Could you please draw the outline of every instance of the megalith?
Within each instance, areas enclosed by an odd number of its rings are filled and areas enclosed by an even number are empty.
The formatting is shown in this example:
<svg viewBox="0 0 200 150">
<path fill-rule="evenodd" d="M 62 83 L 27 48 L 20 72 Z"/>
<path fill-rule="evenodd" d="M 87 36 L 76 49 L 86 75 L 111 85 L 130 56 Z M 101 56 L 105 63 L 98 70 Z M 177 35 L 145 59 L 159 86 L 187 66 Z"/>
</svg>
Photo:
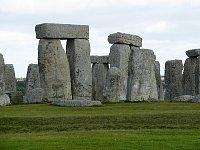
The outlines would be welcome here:
<svg viewBox="0 0 200 150">
<path fill-rule="evenodd" d="M 121 90 L 121 86 L 122 82 L 121 77 L 122 77 L 121 70 L 119 68 L 115 67 L 111 67 L 108 71 L 106 77 L 106 81 L 103 93 L 104 97 L 104 102 L 119 102 L 120 100 L 120 96 L 122 91 Z"/>
<path fill-rule="evenodd" d="M 15 72 L 13 64 L 5 64 L 4 80 L 5 82 L 5 93 L 17 92 L 16 91 L 16 81 Z"/>
<path fill-rule="evenodd" d="M 89 39 L 89 26 L 87 25 L 79 25 L 65 24 L 47 23 L 42 23 L 44 24 L 40 24 L 36 25 L 35 29 L 36 33 L 36 38 L 39 39 Z"/>
<path fill-rule="evenodd" d="M 186 51 L 186 53 L 189 58 L 186 59 L 184 65 L 183 77 L 182 81 L 183 89 L 183 94 L 188 95 L 196 95 L 200 94 L 200 83 L 199 85 L 200 79 L 200 49 L 194 49 Z"/>
<path fill-rule="evenodd" d="M 4 59 L 2 54 L 0 54 L 0 95 L 4 94 L 5 90 L 5 86 L 4 77 L 5 66 Z"/>
<path fill-rule="evenodd" d="M 127 90 L 128 72 L 128 68 L 131 51 L 131 47 L 138 49 L 142 46 L 142 38 L 136 35 L 129 34 L 117 32 L 117 33 L 110 34 L 108 37 L 108 42 L 111 44 L 113 44 L 110 49 L 109 57 L 110 61 L 110 66 L 112 67 L 116 67 L 120 69 L 122 74 L 121 78 L 122 82 L 121 87 L 120 86 L 121 90 L 120 100 L 127 100 Z"/>
<path fill-rule="evenodd" d="M 66 50 L 69 62 L 71 79 L 72 87 L 72 95 L 73 99 L 76 99 L 91 100 L 92 96 L 92 73 L 90 55 L 90 47 L 89 40 L 85 39 L 68 39 L 67 42 L 67 50 Z"/>
<path fill-rule="evenodd" d="M 52 101 L 56 99 L 72 99 L 71 86 L 70 69 L 68 60 L 64 50 L 59 39 L 40 39 L 38 49 L 38 61 L 40 77 L 40 83 L 41 87 L 44 91 L 44 98 L 48 100 L 48 101 Z"/>
<path fill-rule="evenodd" d="M 164 96 L 163 85 L 161 78 L 160 71 L 160 65 L 159 61 L 155 61 L 155 74 L 157 87 L 158 95 L 158 100 L 164 100 Z"/>
<path fill-rule="evenodd" d="M 182 73 L 183 67 L 182 60 L 168 60 L 165 64 L 165 90 L 164 99 L 167 100 L 171 100 L 175 97 L 183 95 L 182 84 Z"/>
<path fill-rule="evenodd" d="M 129 65 L 129 73 L 128 92 L 128 100 L 131 101 L 138 101 L 153 100 L 157 100 L 158 98 L 158 94 L 156 81 L 155 72 L 155 63 L 156 57 L 153 52 L 152 50 L 146 49 L 142 49 L 132 48 L 131 51 L 131 53 Z"/>
<path fill-rule="evenodd" d="M 31 103 L 37 102 L 41 102 L 43 99 L 44 94 L 44 90 L 41 88 L 40 87 L 40 77 L 39 68 L 38 64 L 29 64 L 27 72 L 26 81 L 26 93 L 25 95 L 24 102 Z"/>
<path fill-rule="evenodd" d="M 90 59 L 91 57 L 92 69 L 92 100 L 96 100 L 103 101 L 103 92 L 104 86 L 106 82 L 106 75 L 109 68 L 109 56 L 91 56 Z"/>
</svg>

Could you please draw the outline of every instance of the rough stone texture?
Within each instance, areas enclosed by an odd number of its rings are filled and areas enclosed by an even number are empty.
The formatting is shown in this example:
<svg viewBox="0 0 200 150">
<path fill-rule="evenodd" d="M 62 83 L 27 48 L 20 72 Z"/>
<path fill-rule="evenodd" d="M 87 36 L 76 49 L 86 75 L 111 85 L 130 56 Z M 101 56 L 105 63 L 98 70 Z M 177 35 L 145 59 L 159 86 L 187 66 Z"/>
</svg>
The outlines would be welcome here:
<svg viewBox="0 0 200 150">
<path fill-rule="evenodd" d="M 14 68 L 12 64 L 6 64 L 5 67 L 4 77 L 5 87 L 5 92 L 15 92 L 16 90 L 16 83 L 15 72 Z"/>
<path fill-rule="evenodd" d="M 4 77 L 5 66 L 4 59 L 2 54 L 0 54 L 0 95 L 4 94 L 5 90 L 5 86 Z"/>
<path fill-rule="evenodd" d="M 36 25 L 35 29 L 36 33 L 36 38 L 39 39 L 67 39 L 71 38 L 76 39 L 89 39 L 89 26 L 87 25 L 81 25 L 63 24 L 45 23 L 37 25 Z"/>
<path fill-rule="evenodd" d="M 186 51 L 186 55 L 189 57 L 196 57 L 200 56 L 200 49 L 194 49 Z"/>
<path fill-rule="evenodd" d="M 90 55 L 91 63 L 104 64 L 108 64 L 109 62 L 109 56 L 91 56 Z"/>
<path fill-rule="evenodd" d="M 36 88 L 40 88 L 40 77 L 39 68 L 38 64 L 29 64 L 27 72 L 26 81 L 26 91 L 28 91 Z"/>
<path fill-rule="evenodd" d="M 5 106 L 10 104 L 10 99 L 8 95 L 6 94 L 2 94 L 4 95 L 0 95 L 0 106 Z"/>
<path fill-rule="evenodd" d="M 94 63 L 92 66 L 92 99 L 95 100 L 103 101 L 103 91 L 106 80 L 106 74 L 109 68 L 108 64 L 104 63 L 106 64 L 100 64 Z"/>
<path fill-rule="evenodd" d="M 119 68 L 115 67 L 111 67 L 108 71 L 106 77 L 106 82 L 103 92 L 104 98 L 104 102 L 119 102 L 121 93 L 122 92 L 121 89 L 122 80 L 121 79 L 122 76 L 121 71 Z"/>
<path fill-rule="evenodd" d="M 127 88 L 128 72 L 128 68 L 129 60 L 131 52 L 131 49 L 129 45 L 123 44 L 113 44 L 110 49 L 110 55 L 109 53 L 110 63 L 110 67 L 116 67 L 120 69 L 121 71 L 122 76 L 121 77 L 121 82 L 122 84 L 120 85 L 121 90 L 121 94 L 119 99 L 122 100 L 126 100 L 127 98 Z"/>
<path fill-rule="evenodd" d="M 16 92 L 11 92 L 7 94 L 9 95 L 11 104 L 22 104 L 23 102 L 23 93 L 20 91 L 14 91 Z"/>
<path fill-rule="evenodd" d="M 102 105 L 100 101 L 83 100 L 82 99 L 80 100 L 56 100 L 52 102 L 52 104 L 60 106 L 73 107 L 84 107 L 95 106 Z"/>
<path fill-rule="evenodd" d="M 161 78 L 160 71 L 160 63 L 157 61 L 155 61 L 155 74 L 157 87 L 158 95 L 158 99 L 160 100 L 164 100 L 164 96 L 163 85 Z"/>
<path fill-rule="evenodd" d="M 142 45 L 142 38 L 136 35 L 129 34 L 117 32 L 117 33 L 110 34 L 108 37 L 108 42 L 111 44 L 126 44 L 138 47 L 141 47 Z"/>
<path fill-rule="evenodd" d="M 188 95 L 195 95 L 200 94 L 200 83 L 199 85 L 200 77 L 200 57 L 195 57 L 191 58 L 187 58 L 184 65 L 184 69 L 182 82 L 183 88 L 183 94 Z"/>
<path fill-rule="evenodd" d="M 164 98 L 167 100 L 171 100 L 175 97 L 180 96 L 183 94 L 182 85 L 182 73 L 183 67 L 182 60 L 170 60 L 165 63 L 165 93 Z M 185 94 L 188 95 L 190 94 Z"/>
<path fill-rule="evenodd" d="M 200 94 L 196 95 L 195 95 L 192 100 L 192 102 L 199 103 L 200 103 Z"/>
<path fill-rule="evenodd" d="M 174 97 L 173 100 L 175 101 L 179 101 L 186 102 L 190 101 L 195 97 L 191 95 L 180 95 L 182 96 Z"/>
<path fill-rule="evenodd" d="M 82 39 L 69 39 L 67 42 L 67 54 L 70 66 L 70 70 L 72 83 L 72 95 L 73 99 L 80 99 L 87 100 L 91 100 L 92 96 L 92 73 L 90 55 L 90 45 L 88 40 Z"/>
<path fill-rule="evenodd" d="M 25 100 L 25 102 L 29 103 L 42 102 L 44 95 L 44 90 L 41 88 L 34 88 L 36 89 L 31 89 L 27 92 L 29 93 L 26 93 Z"/>
<path fill-rule="evenodd" d="M 62 46 L 60 40 L 53 39 L 42 39 L 39 41 L 38 52 L 38 61 L 40 76 L 40 82 L 41 86 L 44 90 L 44 98 L 50 100 L 60 98 L 67 99 L 71 99 L 72 97 L 71 88 L 71 84 L 70 71 L 68 59 Z"/>
<path fill-rule="evenodd" d="M 130 58 L 129 66 L 128 95 L 128 100 L 131 101 L 138 101 L 153 100 L 157 100 L 158 98 L 158 94 L 156 81 L 155 72 L 155 61 L 156 57 L 153 52 L 152 50 L 146 49 L 139 49 L 134 48 L 130 49 L 132 50 Z"/>
</svg>

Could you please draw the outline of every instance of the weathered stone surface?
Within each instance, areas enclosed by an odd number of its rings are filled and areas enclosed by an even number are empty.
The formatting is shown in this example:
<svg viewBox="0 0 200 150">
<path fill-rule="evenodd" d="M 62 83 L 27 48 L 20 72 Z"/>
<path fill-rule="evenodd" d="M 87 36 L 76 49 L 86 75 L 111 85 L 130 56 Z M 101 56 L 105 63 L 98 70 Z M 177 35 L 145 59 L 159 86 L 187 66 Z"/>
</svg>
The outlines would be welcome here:
<svg viewBox="0 0 200 150">
<path fill-rule="evenodd" d="M 91 56 L 90 55 L 91 63 L 104 64 L 108 64 L 109 62 L 109 56 Z"/>
<path fill-rule="evenodd" d="M 110 49 L 110 55 L 109 53 L 110 63 L 110 67 L 116 67 L 120 69 L 122 74 L 121 79 L 122 80 L 121 82 L 122 84 L 120 85 L 121 90 L 121 94 L 119 99 L 122 100 L 126 100 L 127 98 L 127 87 L 128 73 L 129 57 L 130 59 L 131 50 L 130 46 L 125 44 L 113 44 Z"/>
<path fill-rule="evenodd" d="M 5 90 L 5 86 L 4 77 L 5 66 L 4 59 L 2 54 L 0 54 L 0 95 L 4 94 Z"/>
<path fill-rule="evenodd" d="M 104 102 L 119 102 L 121 93 L 121 86 L 122 82 L 121 77 L 122 77 L 121 70 L 119 68 L 115 67 L 111 67 L 108 71 L 106 77 L 106 82 L 103 93 L 104 97 Z"/>
<path fill-rule="evenodd" d="M 92 66 L 92 99 L 95 100 L 103 101 L 103 91 L 106 80 L 106 74 L 109 68 L 108 64 L 98 64 L 94 63 Z"/>
<path fill-rule="evenodd" d="M 164 98 L 167 100 L 171 100 L 175 97 L 179 96 L 183 94 L 182 85 L 182 73 L 183 67 L 182 60 L 170 60 L 165 63 L 165 93 Z M 187 95 L 189 95 L 188 93 Z"/>
<path fill-rule="evenodd" d="M 27 93 L 28 91 L 36 88 L 40 88 L 40 77 L 39 68 L 38 64 L 29 64 L 27 72 L 26 81 L 26 89 Z"/>
<path fill-rule="evenodd" d="M 183 89 L 183 94 L 188 95 L 195 95 L 200 94 L 200 83 L 199 85 L 200 77 L 200 57 L 194 57 L 190 58 L 187 58 L 184 65 L 183 77 L 182 81 Z"/>
<path fill-rule="evenodd" d="M 161 78 L 160 71 L 160 63 L 157 61 L 155 61 L 155 74 L 157 87 L 158 95 L 158 99 L 160 100 L 164 100 L 164 96 L 163 85 Z"/>
<path fill-rule="evenodd" d="M 195 95 L 192 100 L 192 102 L 199 103 L 200 103 L 200 94 L 196 95 Z"/>
<path fill-rule="evenodd" d="M 142 38 L 136 35 L 129 34 L 117 32 L 117 33 L 110 34 L 108 37 L 108 42 L 111 44 L 126 44 L 138 47 L 141 47 L 142 45 Z"/>
<path fill-rule="evenodd" d="M 174 97 L 173 100 L 175 101 L 179 101 L 186 102 L 190 101 L 195 97 L 191 95 L 182 95 L 180 96 Z"/>
<path fill-rule="evenodd" d="M 8 95 L 6 94 L 2 94 L 4 95 L 0 95 L 0 106 L 5 106 L 10 104 L 10 99 Z"/>
<path fill-rule="evenodd" d="M 187 51 L 186 50 L 186 55 L 189 57 L 196 57 L 200 56 L 200 49 L 192 49 Z"/>
<path fill-rule="evenodd" d="M 8 93 L 10 100 L 11 104 L 22 104 L 23 102 L 23 93 L 20 91 L 16 91 Z"/>
<path fill-rule="evenodd" d="M 71 38 L 76 39 L 89 39 L 89 26 L 87 25 L 81 25 L 63 24 L 47 23 L 43 23 L 43 24 L 36 25 L 35 29 L 36 33 L 36 38 L 39 39 L 67 39 Z"/>
<path fill-rule="evenodd" d="M 44 90 L 44 98 L 50 100 L 59 98 L 68 99 L 72 99 L 71 86 L 70 69 L 68 60 L 64 50 L 61 44 L 60 40 L 42 39 L 39 41 L 38 52 L 38 61 L 40 76 L 40 82 L 41 86 Z"/>
<path fill-rule="evenodd" d="M 95 106 L 102 105 L 100 101 L 83 100 L 82 99 L 80 100 L 56 100 L 52 102 L 52 104 L 60 106 L 73 107 L 86 107 Z"/>
<path fill-rule="evenodd" d="M 67 42 L 67 54 L 70 66 L 70 70 L 72 83 L 72 93 L 73 99 L 80 99 L 87 100 L 91 100 L 92 96 L 92 73 L 90 55 L 90 45 L 88 40 L 82 39 L 69 39 Z"/>
<path fill-rule="evenodd" d="M 130 58 L 129 66 L 128 95 L 128 100 L 131 101 L 138 101 L 153 100 L 157 100 L 158 98 L 158 94 L 156 81 L 155 72 L 155 61 L 156 57 L 153 52 L 152 50 L 146 49 L 139 49 L 134 48 L 130 49 L 132 50 Z"/>
<path fill-rule="evenodd" d="M 33 89 L 30 89 L 26 94 L 25 98 L 25 102 L 29 103 L 42 102 L 44 95 L 44 90 L 41 88 L 37 88 Z"/>
<path fill-rule="evenodd" d="M 15 92 L 16 90 L 16 83 L 15 72 L 14 68 L 12 64 L 6 64 L 5 67 L 4 77 L 5 85 L 5 92 Z"/>
</svg>

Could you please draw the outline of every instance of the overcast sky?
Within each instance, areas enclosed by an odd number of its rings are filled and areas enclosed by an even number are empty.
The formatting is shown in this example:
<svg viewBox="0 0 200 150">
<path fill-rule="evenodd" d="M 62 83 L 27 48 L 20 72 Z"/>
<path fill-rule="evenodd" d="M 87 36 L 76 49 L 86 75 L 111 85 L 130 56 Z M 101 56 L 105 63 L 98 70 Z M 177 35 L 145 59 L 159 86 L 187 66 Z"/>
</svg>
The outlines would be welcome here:
<svg viewBox="0 0 200 150">
<path fill-rule="evenodd" d="M 36 24 L 45 23 L 85 24 L 89 25 L 90 29 L 90 33 L 91 55 L 105 55 L 109 54 L 110 45 L 107 41 L 107 36 L 112 33 L 117 32 L 121 32 L 138 35 L 143 38 L 143 48 L 153 49 L 156 55 L 161 64 L 161 74 L 164 74 L 164 65 L 166 60 L 180 59 L 184 62 L 186 58 L 185 51 L 191 49 L 200 48 L 200 0 L 0 0 L 0 53 L 4 55 L 5 64 L 14 64 L 16 75 L 16 77 L 25 77 L 26 75 L 28 64 L 33 63 L 37 63 L 37 51 L 38 41 L 35 37 L 35 33 L 34 29 Z M 65 48 L 65 42 L 62 42 Z"/>
</svg>

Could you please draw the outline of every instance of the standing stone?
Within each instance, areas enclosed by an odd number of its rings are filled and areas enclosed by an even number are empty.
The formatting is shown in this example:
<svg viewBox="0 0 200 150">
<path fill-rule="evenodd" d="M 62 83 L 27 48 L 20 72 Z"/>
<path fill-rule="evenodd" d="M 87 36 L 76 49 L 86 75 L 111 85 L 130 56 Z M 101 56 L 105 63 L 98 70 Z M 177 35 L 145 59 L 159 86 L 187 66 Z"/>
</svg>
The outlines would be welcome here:
<svg viewBox="0 0 200 150">
<path fill-rule="evenodd" d="M 29 64 L 27 72 L 26 81 L 26 91 L 28 91 L 36 88 L 40 88 L 40 77 L 39 68 L 38 64 Z"/>
<path fill-rule="evenodd" d="M 158 95 L 158 99 L 160 100 L 164 100 L 164 96 L 163 85 L 161 78 L 160 71 L 160 65 L 159 61 L 155 61 L 155 74 L 157 86 Z"/>
<path fill-rule="evenodd" d="M 67 54 L 69 62 L 70 68 L 71 77 L 72 85 L 72 95 L 73 99 L 78 99 L 91 100 L 92 96 L 92 72 L 91 68 L 90 51 L 90 45 L 88 40 L 84 39 L 68 39 L 67 42 Z"/>
<path fill-rule="evenodd" d="M 40 88 L 40 77 L 39 68 L 38 64 L 29 64 L 27 72 L 26 81 L 26 92 L 24 100 L 24 102 L 32 103 L 37 102 L 41 102 L 43 98 L 44 94 L 44 90 Z"/>
<path fill-rule="evenodd" d="M 130 101 L 134 101 L 153 100 L 157 100 L 158 98 L 158 94 L 156 82 L 155 71 L 155 61 L 156 57 L 153 52 L 152 50 L 146 49 L 139 49 L 134 48 L 130 49 L 132 50 L 130 58 L 129 69 L 128 96 L 128 100 Z"/>
<path fill-rule="evenodd" d="M 195 95 L 200 94 L 200 83 L 199 85 L 200 79 L 200 56 L 195 57 L 187 58 L 184 65 L 183 80 L 182 79 L 183 89 L 183 94 L 188 95 Z"/>
<path fill-rule="evenodd" d="M 48 99 L 50 101 L 61 98 L 64 99 L 70 99 L 72 98 L 71 91 L 71 85 L 70 72 L 68 59 L 62 46 L 60 40 L 52 39 L 42 39 L 39 41 L 38 52 L 38 62 L 40 75 L 40 79 L 41 87 L 44 91 L 44 97 Z"/>
<path fill-rule="evenodd" d="M 44 95 L 44 90 L 41 88 L 36 88 L 32 89 L 31 88 L 28 92 L 27 90 L 26 97 L 26 101 L 27 103 L 31 103 L 42 102 Z"/>
<path fill-rule="evenodd" d="M 106 74 L 109 68 L 108 64 L 104 63 L 105 64 L 100 64 L 94 63 L 92 66 L 92 98 L 93 100 L 97 100 L 102 101 L 103 99 L 103 92 L 104 86 L 106 82 Z"/>
<path fill-rule="evenodd" d="M 4 59 L 2 54 L 0 54 L 0 95 L 4 94 L 5 90 L 5 86 L 4 77 L 5 66 Z"/>
<path fill-rule="evenodd" d="M 108 71 L 106 77 L 106 82 L 104 90 L 104 102 L 119 102 L 121 93 L 121 77 L 122 76 L 121 71 L 119 68 L 115 67 L 111 67 Z"/>
<path fill-rule="evenodd" d="M 172 100 L 174 97 L 181 96 L 183 92 L 182 87 L 182 75 L 183 65 L 181 60 L 170 60 L 165 63 L 165 94 L 164 98 L 167 100 Z"/>
<path fill-rule="evenodd" d="M 12 64 L 6 64 L 5 67 L 4 77 L 5 85 L 5 89 L 6 93 L 15 92 L 16 92 L 16 83 L 15 72 L 14 68 Z"/>
<path fill-rule="evenodd" d="M 120 89 L 121 87 L 121 94 L 119 99 L 122 100 L 126 100 L 127 98 L 127 88 L 128 72 L 128 67 L 129 61 L 131 50 L 130 46 L 125 44 L 113 44 L 110 49 L 110 55 L 109 53 L 110 63 L 110 67 L 116 67 L 120 69 L 122 74 L 121 80 L 122 78 L 122 83 Z"/>
</svg>

